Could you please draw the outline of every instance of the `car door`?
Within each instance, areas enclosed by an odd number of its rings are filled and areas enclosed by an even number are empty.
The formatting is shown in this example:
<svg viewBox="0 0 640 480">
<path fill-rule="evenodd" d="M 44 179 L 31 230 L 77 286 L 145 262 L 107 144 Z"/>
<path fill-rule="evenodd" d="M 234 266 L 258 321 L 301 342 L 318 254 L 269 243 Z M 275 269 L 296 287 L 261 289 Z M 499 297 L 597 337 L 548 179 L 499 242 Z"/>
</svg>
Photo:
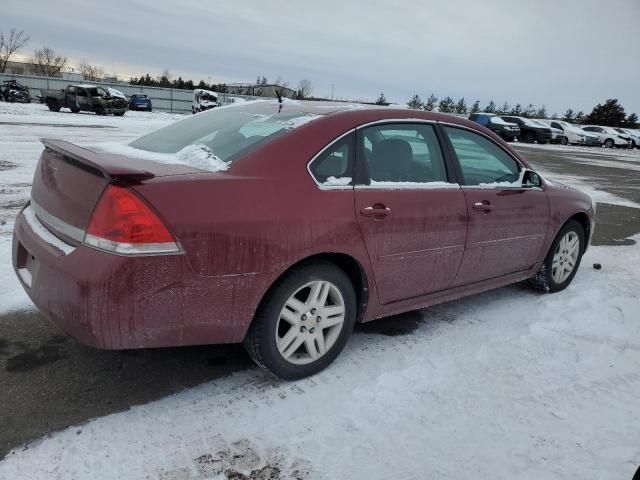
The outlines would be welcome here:
<svg viewBox="0 0 640 480">
<path fill-rule="evenodd" d="M 462 127 L 446 126 L 443 129 L 449 140 L 458 162 L 462 179 L 462 188 L 466 201 L 469 214 L 468 233 L 464 255 L 454 285 L 464 285 L 526 270 L 535 265 L 540 257 L 549 222 L 549 206 L 547 196 L 542 187 L 523 186 L 524 167 L 510 154 L 488 136 Z"/>
<path fill-rule="evenodd" d="M 77 88 L 74 86 L 70 86 L 66 88 L 65 97 L 65 105 L 70 108 L 72 107 L 77 108 L 76 92 Z"/>
<path fill-rule="evenodd" d="M 91 110 L 91 107 L 88 95 L 87 90 L 84 88 L 79 87 L 77 90 L 77 107 L 84 111 Z"/>
<path fill-rule="evenodd" d="M 434 124 L 416 122 L 378 124 L 358 129 L 356 139 L 356 167 L 355 210 L 374 273 L 380 303 L 385 304 L 422 295 L 447 288 L 454 279 L 463 255 L 467 225 L 467 212 L 464 195 L 459 185 L 450 181 Z"/>
</svg>

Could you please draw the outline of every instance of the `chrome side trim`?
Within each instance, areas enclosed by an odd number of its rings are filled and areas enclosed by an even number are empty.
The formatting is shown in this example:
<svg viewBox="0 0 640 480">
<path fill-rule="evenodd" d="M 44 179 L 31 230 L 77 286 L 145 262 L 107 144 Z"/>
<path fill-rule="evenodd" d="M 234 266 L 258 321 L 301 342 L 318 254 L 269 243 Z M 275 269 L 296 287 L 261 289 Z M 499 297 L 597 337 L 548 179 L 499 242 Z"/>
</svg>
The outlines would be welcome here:
<svg viewBox="0 0 640 480">
<path fill-rule="evenodd" d="M 48 212 L 31 198 L 30 204 L 38 220 L 51 230 L 57 231 L 70 238 L 78 242 L 82 242 L 85 235 L 85 231 L 79 228 L 69 224 Z"/>
<path fill-rule="evenodd" d="M 418 183 L 406 182 L 389 182 L 389 184 L 383 185 L 357 185 L 353 188 L 357 190 L 405 190 L 418 189 L 422 190 L 451 189 L 461 189 L 460 185 L 456 183 L 450 183 L 446 184 L 431 182 Z M 407 183 L 407 185 L 402 185 L 402 183 Z"/>
<path fill-rule="evenodd" d="M 356 129 L 357 130 L 368 127 L 373 125 L 389 123 L 416 123 L 435 124 L 439 123 L 437 121 L 417 118 L 393 118 L 389 119 L 378 120 L 370 122 L 357 126 Z"/>
<path fill-rule="evenodd" d="M 22 211 L 22 215 L 27 224 L 30 228 L 34 235 L 40 238 L 40 240 L 54 247 L 60 251 L 65 255 L 68 255 L 74 251 L 76 247 L 63 241 L 53 234 L 37 217 L 34 210 L 31 205 L 27 205 Z"/>
<path fill-rule="evenodd" d="M 318 152 L 307 164 L 307 171 L 311 178 L 320 190 L 353 190 L 354 186 L 353 185 L 337 186 L 326 185 L 319 183 L 312 173 L 310 169 L 311 164 L 321 155 L 335 144 L 346 136 L 350 134 L 355 132 L 355 129 L 351 129 L 346 132 L 342 134 L 335 138 Z M 352 181 L 353 183 L 353 176 Z"/>
</svg>

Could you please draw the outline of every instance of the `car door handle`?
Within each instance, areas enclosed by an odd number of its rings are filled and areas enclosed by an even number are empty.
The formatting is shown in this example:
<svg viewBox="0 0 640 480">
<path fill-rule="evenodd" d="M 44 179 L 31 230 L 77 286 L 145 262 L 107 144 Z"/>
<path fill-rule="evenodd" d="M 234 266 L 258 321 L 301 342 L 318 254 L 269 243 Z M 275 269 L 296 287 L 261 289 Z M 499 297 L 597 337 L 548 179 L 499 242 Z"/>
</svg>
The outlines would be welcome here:
<svg viewBox="0 0 640 480">
<path fill-rule="evenodd" d="M 391 213 L 391 209 L 381 204 L 374 204 L 376 205 L 366 207 L 361 209 L 360 212 L 361 215 L 367 217 L 386 217 Z"/>
<path fill-rule="evenodd" d="M 487 212 L 492 211 L 493 207 L 490 202 L 486 201 L 478 202 L 477 202 L 473 204 L 473 209 L 477 211 L 482 211 Z"/>
</svg>

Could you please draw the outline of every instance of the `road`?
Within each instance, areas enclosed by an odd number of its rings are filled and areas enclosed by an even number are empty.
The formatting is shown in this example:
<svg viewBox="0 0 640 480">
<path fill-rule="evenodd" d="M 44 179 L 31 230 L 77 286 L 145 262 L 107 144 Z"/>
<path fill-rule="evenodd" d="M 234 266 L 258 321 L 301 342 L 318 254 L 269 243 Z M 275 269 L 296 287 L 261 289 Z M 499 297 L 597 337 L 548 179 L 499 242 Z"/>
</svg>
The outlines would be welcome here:
<svg viewBox="0 0 640 480">
<path fill-rule="evenodd" d="M 13 448 L 38 439 L 54 431 L 160 398 L 237 371 L 253 368 L 249 359 L 240 346 L 191 347 L 119 352 L 94 350 L 77 344 L 60 333 L 34 310 L 0 316 L 0 426 L 0 460 Z M 604 152 L 600 149 L 592 151 L 516 146 L 534 165 L 548 175 L 576 179 L 591 187 L 640 205 L 640 155 L 621 157 L 617 151 Z M 628 237 L 640 232 L 640 210 L 619 204 L 598 203 L 598 223 L 593 241 L 594 245 L 627 245 L 636 242 Z M 422 321 L 420 313 L 414 312 L 358 327 L 356 333 L 399 335 L 408 333 Z"/>
</svg>

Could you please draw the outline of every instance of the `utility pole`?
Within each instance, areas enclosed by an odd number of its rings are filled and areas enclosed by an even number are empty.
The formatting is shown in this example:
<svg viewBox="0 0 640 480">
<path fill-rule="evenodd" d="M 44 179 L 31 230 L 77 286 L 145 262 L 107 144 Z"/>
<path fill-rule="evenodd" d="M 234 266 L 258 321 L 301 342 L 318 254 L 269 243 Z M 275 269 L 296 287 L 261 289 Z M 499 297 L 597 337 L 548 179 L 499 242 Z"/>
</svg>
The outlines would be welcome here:
<svg viewBox="0 0 640 480">
<path fill-rule="evenodd" d="M 331 90 L 331 98 L 333 101 L 334 97 L 334 84 L 332 81 Z"/>
</svg>

